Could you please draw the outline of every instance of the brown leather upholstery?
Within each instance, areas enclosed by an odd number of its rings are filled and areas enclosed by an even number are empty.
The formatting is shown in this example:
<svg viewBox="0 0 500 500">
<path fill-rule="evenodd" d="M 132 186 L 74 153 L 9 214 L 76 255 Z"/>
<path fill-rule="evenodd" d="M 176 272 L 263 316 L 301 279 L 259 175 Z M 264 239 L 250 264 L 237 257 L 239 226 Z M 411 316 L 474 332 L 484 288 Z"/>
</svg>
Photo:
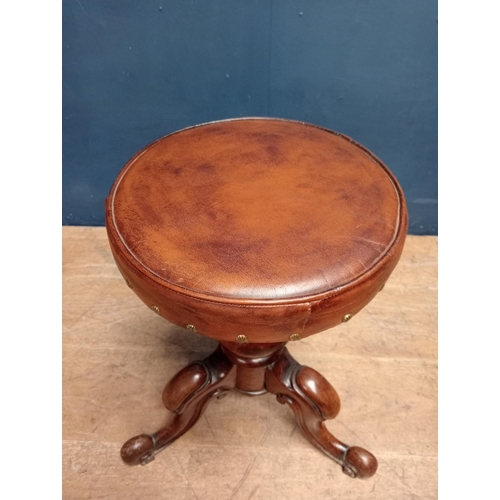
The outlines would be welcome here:
<svg viewBox="0 0 500 500">
<path fill-rule="evenodd" d="M 345 314 L 357 312 L 372 299 L 389 276 L 401 255 L 407 228 L 407 212 L 401 189 L 390 171 L 367 150 L 345 136 L 311 125 L 284 120 L 258 118 L 216 122 L 183 130 L 160 139 L 139 152 L 124 168 L 115 182 L 106 203 L 106 223 L 113 254 L 122 273 L 142 300 L 149 306 L 157 306 L 161 315 L 179 325 L 193 324 L 200 333 L 222 340 L 234 340 L 237 334 L 247 335 L 249 342 L 283 342 L 295 333 L 302 338 L 338 324 Z"/>
</svg>

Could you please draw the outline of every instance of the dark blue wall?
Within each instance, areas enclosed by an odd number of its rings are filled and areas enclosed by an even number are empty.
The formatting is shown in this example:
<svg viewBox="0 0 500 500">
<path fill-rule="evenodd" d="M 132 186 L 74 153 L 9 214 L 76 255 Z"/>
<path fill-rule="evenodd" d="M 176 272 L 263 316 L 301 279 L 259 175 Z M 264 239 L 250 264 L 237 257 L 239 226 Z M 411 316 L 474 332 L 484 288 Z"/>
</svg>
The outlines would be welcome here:
<svg viewBox="0 0 500 500">
<path fill-rule="evenodd" d="M 100 225 L 104 224 L 104 199 L 120 169 L 135 152 L 157 138 L 178 129 L 208 121 L 241 116 L 268 116 L 292 118 L 324 126 L 346 134 L 367 147 L 386 163 L 402 184 L 410 211 L 410 234 L 437 234 L 437 0 L 167 0 L 152 1 L 146 0 L 63 0 L 63 224 Z"/>
</svg>

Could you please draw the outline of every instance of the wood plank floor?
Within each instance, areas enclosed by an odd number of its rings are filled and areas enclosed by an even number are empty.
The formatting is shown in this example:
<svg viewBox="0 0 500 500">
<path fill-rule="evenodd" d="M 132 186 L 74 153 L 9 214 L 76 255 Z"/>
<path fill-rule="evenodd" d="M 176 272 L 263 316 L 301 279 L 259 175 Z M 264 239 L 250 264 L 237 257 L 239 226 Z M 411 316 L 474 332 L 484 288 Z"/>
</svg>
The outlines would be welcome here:
<svg viewBox="0 0 500 500">
<path fill-rule="evenodd" d="M 370 449 L 379 460 L 379 470 L 371 480 L 354 480 L 343 474 L 341 468 L 313 447 L 295 425 L 290 408 L 278 404 L 273 396 L 248 397 L 233 391 L 223 400 L 213 402 L 195 427 L 158 456 L 146 467 L 126 467 L 120 460 L 119 449 L 125 440 L 142 432 L 153 432 L 163 424 L 167 415 L 160 398 L 165 383 L 183 366 L 210 353 L 216 342 L 173 325 L 154 314 L 127 288 L 112 259 L 104 228 L 63 227 L 63 495 L 65 499 L 266 499 L 328 499 L 437 499 L 437 237 L 408 237 L 403 257 L 383 291 L 349 323 L 288 345 L 291 353 L 299 361 L 320 371 L 335 387 L 343 404 L 339 417 L 326 423 L 331 432 L 343 441 Z"/>
</svg>

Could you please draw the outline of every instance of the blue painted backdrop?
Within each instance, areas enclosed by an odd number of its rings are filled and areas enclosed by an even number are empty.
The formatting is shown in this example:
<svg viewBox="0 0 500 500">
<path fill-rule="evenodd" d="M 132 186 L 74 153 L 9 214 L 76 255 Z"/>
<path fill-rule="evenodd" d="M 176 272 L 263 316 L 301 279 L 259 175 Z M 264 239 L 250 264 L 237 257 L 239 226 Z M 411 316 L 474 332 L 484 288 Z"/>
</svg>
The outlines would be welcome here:
<svg viewBox="0 0 500 500">
<path fill-rule="evenodd" d="M 437 234 L 437 0 L 157 0 L 63 0 L 63 224 L 86 225 L 104 225 L 104 199 L 120 169 L 135 152 L 157 138 L 178 129 L 208 121 L 240 116 L 267 116 L 292 118 L 324 126 L 349 135 L 379 156 L 397 176 L 405 192 L 410 214 L 410 234 Z"/>
</svg>

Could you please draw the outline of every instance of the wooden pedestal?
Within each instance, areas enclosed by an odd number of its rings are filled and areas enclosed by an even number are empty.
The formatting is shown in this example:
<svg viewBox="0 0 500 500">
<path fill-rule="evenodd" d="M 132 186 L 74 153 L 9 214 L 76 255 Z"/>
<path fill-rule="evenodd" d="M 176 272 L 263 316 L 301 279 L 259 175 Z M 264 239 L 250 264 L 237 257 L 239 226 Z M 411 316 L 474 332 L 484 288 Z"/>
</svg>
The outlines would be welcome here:
<svg viewBox="0 0 500 500">
<path fill-rule="evenodd" d="M 377 460 L 371 453 L 360 447 L 346 445 L 333 436 L 324 425 L 324 421 L 335 418 L 340 410 L 340 401 L 336 391 L 324 377 L 312 368 L 300 365 L 289 353 L 284 343 L 260 344 L 241 344 L 229 342 L 221 342 L 215 351 L 204 360 L 190 364 L 175 375 L 166 386 L 163 392 L 163 401 L 167 409 L 174 413 L 168 423 L 153 435 L 143 434 L 129 439 L 123 446 L 121 452 L 122 459 L 129 465 L 146 464 L 153 460 L 155 455 L 189 430 L 198 420 L 208 405 L 214 398 L 221 399 L 233 388 L 251 396 L 268 392 L 275 394 L 278 402 L 291 406 L 297 422 L 308 439 L 326 455 L 341 465 L 344 472 L 354 478 L 369 478 L 377 471 Z"/>
</svg>

